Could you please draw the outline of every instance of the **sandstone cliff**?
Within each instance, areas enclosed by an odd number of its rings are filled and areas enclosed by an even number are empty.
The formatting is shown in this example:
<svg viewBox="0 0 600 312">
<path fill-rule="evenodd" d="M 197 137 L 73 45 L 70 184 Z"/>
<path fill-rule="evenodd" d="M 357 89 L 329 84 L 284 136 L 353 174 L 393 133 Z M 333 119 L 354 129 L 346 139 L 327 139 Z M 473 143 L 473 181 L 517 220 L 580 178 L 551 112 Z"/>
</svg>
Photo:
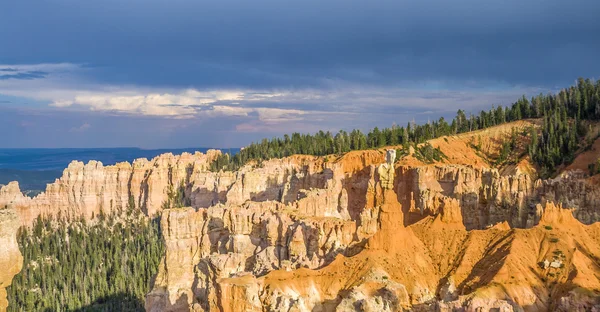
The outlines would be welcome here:
<svg viewBox="0 0 600 312">
<path fill-rule="evenodd" d="M 52 184 L 48 184 L 46 191 L 33 198 L 25 197 L 19 189 L 17 182 L 12 182 L 0 189 L 0 206 L 12 204 L 20 216 L 23 225 L 30 225 L 38 215 L 61 215 L 65 217 L 77 217 L 82 216 L 91 219 L 102 211 L 106 213 L 119 209 L 126 209 L 128 205 L 132 205 L 134 209 L 141 209 L 148 215 L 153 215 L 157 213 L 166 199 L 169 186 L 176 188 L 182 185 L 188 185 L 191 176 L 200 172 L 206 172 L 211 162 L 220 152 L 212 150 L 206 154 L 200 153 L 193 154 L 185 153 L 176 157 L 170 153 L 161 155 L 149 161 L 145 159 L 137 159 L 131 165 L 127 162 L 119 163 L 115 165 L 105 166 L 100 162 L 92 161 L 86 164 L 74 160 L 64 171 L 62 177 Z"/>
<path fill-rule="evenodd" d="M 567 177 L 549 181 L 534 181 L 526 174 L 502 175 L 495 169 L 460 165 L 396 166 L 391 185 L 381 179 L 389 179 L 388 170 L 375 170 L 377 164 L 383 163 L 384 153 L 371 151 L 361 155 L 348 155 L 329 163 L 324 163 L 309 174 L 319 176 L 317 184 L 303 183 L 312 189 L 297 188 L 295 200 L 283 200 L 281 196 L 266 200 L 248 198 L 241 204 L 226 200 L 207 208 L 170 209 L 163 212 L 162 221 L 167 250 L 153 290 L 147 297 L 146 308 L 150 311 L 335 311 L 346 311 L 353 307 L 361 311 L 398 311 L 404 308 L 422 308 L 428 310 L 491 308 L 519 310 L 524 305 L 540 311 L 577 301 L 579 288 L 563 285 L 573 281 L 567 277 L 559 287 L 554 287 L 543 274 L 558 273 L 538 270 L 535 283 L 529 272 L 525 280 L 518 278 L 513 282 L 527 287 L 530 297 L 522 298 L 517 295 L 523 288 L 516 287 L 508 292 L 498 289 L 510 288 L 515 277 L 505 275 L 511 270 L 525 274 L 530 267 L 520 264 L 513 268 L 513 262 L 518 263 L 522 252 L 529 255 L 526 262 L 533 268 L 547 254 L 532 242 L 519 246 L 515 241 L 528 241 L 530 235 L 543 238 L 547 231 L 539 225 L 546 208 L 547 215 L 556 213 L 552 201 L 562 202 L 575 210 L 565 210 L 575 227 L 587 230 L 573 215 L 588 223 L 596 221 L 598 207 L 584 194 L 564 190 L 582 188 L 595 191 L 595 186 Z M 292 189 L 288 179 L 276 179 L 265 172 L 278 172 L 266 166 L 281 166 L 275 161 L 266 164 L 260 173 L 265 178 L 284 182 L 282 186 L 271 185 L 280 190 Z M 565 252 L 580 244 L 595 244 L 591 234 L 583 234 Z M 572 291 L 577 294 L 550 300 L 550 293 L 557 292 L 563 295 Z M 307 173 L 292 170 L 292 180 L 303 178 Z M 514 247 L 519 249 L 510 258 L 511 262 L 503 262 Z M 584 261 L 595 261 L 595 256 L 586 256 Z M 501 281 L 502 288 L 488 286 Z M 530 230 L 511 230 L 511 226 Z M 468 231 L 491 227 L 483 231 Z M 567 233 L 556 233 L 563 238 Z"/>
<path fill-rule="evenodd" d="M 330 263 L 315 270 L 280 268 L 263 275 L 242 271 L 244 261 L 236 260 L 236 252 L 214 256 L 224 258 L 205 265 L 198 264 L 188 277 L 193 278 L 192 289 L 185 287 L 171 288 L 166 284 L 149 295 L 146 308 L 151 311 L 187 310 L 238 311 L 399 311 L 405 309 L 416 309 L 428 311 L 482 310 L 521 311 L 568 311 L 598 309 L 600 292 L 600 269 L 597 264 L 599 240 L 597 224 L 589 228 L 574 219 L 570 211 L 547 204 L 540 225 L 527 230 L 514 230 L 505 225 L 499 225 L 483 231 L 467 231 L 462 224 L 458 201 L 452 200 L 435 216 L 430 216 L 409 227 L 403 227 L 401 207 L 393 190 L 381 192 L 377 202 L 381 220 L 379 231 L 369 239 L 362 252 L 350 257 L 338 255 Z M 174 297 L 173 305 L 160 300 L 160 291 L 180 290 Z M 185 279 L 180 275 L 173 278 L 180 282 Z M 225 264 L 220 268 L 214 266 L 214 262 Z M 544 268 L 544 261 L 550 261 L 551 265 Z M 210 292 L 207 297 L 202 291 Z M 189 292 L 182 295 L 181 290 Z"/>
<path fill-rule="evenodd" d="M 0 206 L 0 311 L 4 311 L 8 305 L 6 297 L 6 287 L 10 286 L 13 277 L 21 270 L 23 259 L 19 250 L 16 235 L 20 224 L 18 216 L 12 207 L 8 206 Z"/>
</svg>

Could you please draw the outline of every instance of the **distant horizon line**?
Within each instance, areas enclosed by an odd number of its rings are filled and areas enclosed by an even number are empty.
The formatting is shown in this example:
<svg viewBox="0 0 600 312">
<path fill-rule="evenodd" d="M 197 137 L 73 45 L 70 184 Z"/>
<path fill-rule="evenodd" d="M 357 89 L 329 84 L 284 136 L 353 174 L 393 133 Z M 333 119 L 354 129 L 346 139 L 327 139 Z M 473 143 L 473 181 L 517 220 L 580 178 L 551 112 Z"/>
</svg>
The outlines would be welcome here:
<svg viewBox="0 0 600 312">
<path fill-rule="evenodd" d="M 0 150 L 32 150 L 36 149 L 41 150 L 61 149 L 66 150 L 89 150 L 112 149 L 124 149 L 147 150 L 172 150 L 209 149 L 227 150 L 228 149 L 240 149 L 243 147 L 227 147 L 223 148 L 215 147 L 181 147 L 171 148 L 167 147 L 159 148 L 153 148 L 131 147 L 0 147 Z"/>
</svg>

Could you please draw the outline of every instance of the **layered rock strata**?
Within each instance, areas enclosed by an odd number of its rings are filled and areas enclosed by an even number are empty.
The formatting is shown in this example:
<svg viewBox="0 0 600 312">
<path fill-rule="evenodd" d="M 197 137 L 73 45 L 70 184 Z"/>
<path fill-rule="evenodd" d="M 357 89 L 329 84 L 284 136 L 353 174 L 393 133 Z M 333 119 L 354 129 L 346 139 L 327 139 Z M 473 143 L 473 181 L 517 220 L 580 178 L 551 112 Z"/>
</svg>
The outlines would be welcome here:
<svg viewBox="0 0 600 312">
<path fill-rule="evenodd" d="M 235 172 L 209 172 L 208 168 L 218 152 L 210 151 L 206 154 L 162 155 L 150 161 L 143 159 L 107 167 L 95 161 L 87 164 L 73 162 L 59 179 L 34 199 L 23 196 L 15 182 L 0 189 L 0 207 L 10 203 L 22 225 L 30 225 L 38 215 L 84 216 L 92 220 L 96 215 L 130 207 L 152 216 L 162 211 L 161 225 L 167 249 L 152 290 L 147 296 L 146 307 L 149 311 L 290 311 L 346 311 L 351 306 L 359 310 L 395 311 L 418 308 L 443 310 L 479 308 L 516 309 L 525 304 L 540 310 L 556 307 L 573 307 L 583 295 L 575 288 L 562 292 L 536 280 L 537 287 L 529 301 L 491 287 L 495 295 L 486 297 L 477 293 L 497 280 L 482 273 L 487 264 L 501 262 L 513 247 L 513 240 L 530 236 L 510 228 L 531 228 L 528 233 L 542 237 L 545 232 L 540 228 L 547 205 L 560 204 L 581 222 L 588 224 L 599 221 L 599 188 L 574 175 L 567 174 L 553 180 L 535 180 L 527 174 L 502 174 L 496 169 L 456 164 L 419 166 L 401 166 L 386 162 L 386 153 L 381 151 L 351 152 L 337 159 L 306 156 L 296 156 L 248 165 Z M 578 270 L 596 274 L 595 250 L 586 247 L 580 251 Z M 174 190 L 182 191 L 184 203 L 190 207 L 164 210 L 163 204 Z M 581 282 L 581 289 L 593 289 L 585 301 L 594 302 L 595 281 Z M 540 249 L 536 247 L 528 258 L 543 261 Z M 565 238 L 574 249 L 585 245 L 577 240 Z M 572 283 L 574 279 L 568 276 L 556 283 Z M 519 285 L 534 282 L 518 280 Z M 300 281 L 289 288 L 289 281 Z"/>
<path fill-rule="evenodd" d="M 210 151 L 206 154 L 201 153 L 180 155 L 164 154 L 151 160 L 139 159 L 130 164 L 126 162 L 108 166 L 92 161 L 87 164 L 75 161 L 65 169 L 62 177 L 48 186 L 45 192 L 33 198 L 23 196 L 16 181 L 0 188 L 0 206 L 12 204 L 20 216 L 22 224 L 29 226 L 38 215 L 84 216 L 91 219 L 102 211 L 106 213 L 130 206 L 152 216 L 161 210 L 170 190 L 180 189 L 184 195 L 184 202 L 195 208 L 207 208 L 218 204 L 238 206 L 248 201 L 258 202 L 275 201 L 287 205 L 297 205 L 303 214 L 329 216 L 344 219 L 358 220 L 366 205 L 372 206 L 373 184 L 382 177 L 386 188 L 393 186 L 407 216 L 405 224 L 412 223 L 422 217 L 437 212 L 439 204 L 445 197 L 459 199 L 467 229 L 479 229 L 506 220 L 512 227 L 531 227 L 539 221 L 538 203 L 555 202 L 574 209 L 575 217 L 587 225 L 600 219 L 600 188 L 573 174 L 567 173 L 555 179 L 537 180 L 526 174 L 502 175 L 497 169 L 459 165 L 402 166 L 384 165 L 375 173 L 372 166 L 383 163 L 386 156 L 383 152 L 375 151 L 352 152 L 333 162 L 325 162 L 323 158 L 307 156 L 296 156 L 263 162 L 261 167 L 249 165 L 236 172 L 211 172 L 207 170 L 219 151 Z M 389 175 L 395 177 L 392 182 L 386 182 Z"/>
<path fill-rule="evenodd" d="M 153 290 L 147 297 L 146 306 L 148 311 L 358 311 L 399 311 L 403 309 L 416 309 L 449 311 L 464 309 L 492 309 L 517 310 L 529 305 L 540 311 L 576 303 L 581 288 L 562 285 L 574 281 L 569 278 L 560 280 L 561 287 L 553 287 L 548 280 L 558 273 L 539 270 L 535 278 L 529 274 L 525 280 L 514 280 L 520 285 L 527 285 L 530 296 L 524 299 L 518 296 L 519 287 L 501 293 L 513 283 L 504 277 L 514 264 L 507 264 L 502 269 L 487 271 L 492 264 L 501 264 L 514 245 L 529 255 L 527 262 L 536 268 L 537 259 L 548 253 L 548 247 L 515 245 L 514 239 L 526 241 L 530 234 L 540 238 L 539 245 L 544 246 L 545 229 L 541 224 L 552 223 L 552 215 L 570 216 L 569 224 L 581 229 L 581 236 L 564 251 L 580 244 L 594 244 L 593 232 L 572 217 L 579 211 L 598 211 L 584 199 L 554 191 L 561 180 L 533 182 L 527 175 L 501 176 L 497 170 L 456 165 L 444 166 L 398 167 L 390 174 L 386 164 L 379 167 L 369 163 L 359 170 L 341 160 L 323 164 L 323 171 L 333 173 L 326 176 L 323 189 L 301 190 L 297 194 L 305 194 L 295 201 L 247 201 L 240 205 L 227 202 L 206 208 L 169 209 L 163 212 L 162 221 L 167 250 Z M 553 200 L 575 203 L 575 211 L 555 208 Z M 569 289 L 569 295 L 551 300 L 549 294 Z M 592 307 L 599 287 L 593 286 L 587 307 Z M 511 256 L 512 262 L 519 263 L 520 251 Z M 511 226 L 532 229 L 521 232 L 511 230 Z M 492 295 L 479 293 L 478 289 L 491 289 Z M 501 283 L 504 288 L 490 287 L 489 283 Z M 526 267 L 520 266 L 515 269 L 525 273 Z M 595 256 L 587 256 L 586 261 L 595 261 Z M 548 199 L 549 193 L 561 195 Z M 595 267 L 585 269 L 600 273 Z M 489 228 L 485 231 L 466 230 Z"/>
<path fill-rule="evenodd" d="M 120 209 L 125 210 L 129 206 L 134 209 L 140 209 L 148 215 L 154 215 L 161 209 L 170 188 L 177 188 L 183 185 L 188 185 L 190 177 L 194 174 L 200 172 L 206 172 L 211 162 L 221 152 L 215 151 L 210 151 L 206 154 L 199 153 L 193 154 L 185 153 L 176 157 L 170 153 L 158 156 L 150 161 L 146 159 L 137 159 L 132 164 L 124 162 L 104 167 L 101 162 L 91 161 L 86 164 L 74 160 L 64 171 L 62 177 L 52 184 L 48 184 L 46 191 L 32 198 L 21 195 L 17 182 L 12 182 L 8 185 L 0 189 L 0 206 L 11 203 L 21 217 L 22 225 L 30 225 L 38 215 L 70 217 L 84 217 L 91 220 L 102 211 L 108 213 Z"/>
</svg>

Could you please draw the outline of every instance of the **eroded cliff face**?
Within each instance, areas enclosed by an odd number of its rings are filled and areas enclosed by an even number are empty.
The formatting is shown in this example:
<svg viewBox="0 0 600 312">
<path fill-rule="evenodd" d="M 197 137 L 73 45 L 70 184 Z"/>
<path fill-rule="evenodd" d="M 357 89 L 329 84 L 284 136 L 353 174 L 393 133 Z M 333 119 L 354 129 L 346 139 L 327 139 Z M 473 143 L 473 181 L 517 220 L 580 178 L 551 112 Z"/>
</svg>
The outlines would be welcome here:
<svg viewBox="0 0 600 312">
<path fill-rule="evenodd" d="M 147 297 L 146 310 L 152 311 L 398 311 L 405 309 L 441 310 L 470 309 L 532 310 L 569 309 L 578 304 L 589 308 L 597 304 L 600 289 L 595 279 L 577 284 L 571 272 L 586 270 L 599 274 L 595 250 L 597 225 L 589 228 L 575 219 L 574 215 L 587 224 L 597 220 L 598 207 L 588 193 L 596 190 L 595 186 L 569 176 L 547 181 L 534 181 L 526 174 L 502 175 L 495 169 L 460 165 L 398 166 L 390 176 L 389 170 L 376 170 L 385 161 L 383 152 L 369 151 L 362 154 L 352 153 L 334 161 L 308 167 L 293 159 L 266 162 L 265 166 L 236 175 L 231 185 L 247 186 L 256 171 L 271 190 L 242 192 L 232 186 L 209 207 L 171 209 L 163 211 L 162 224 L 167 250 L 152 291 Z M 552 261 L 557 249 L 566 256 L 582 253 L 581 263 L 597 263 L 579 268 L 563 262 L 563 268 L 541 268 L 537 262 Z M 576 238 L 569 230 L 550 232 L 544 226 L 549 222 L 558 228 L 569 227 L 579 229 Z M 558 247 L 553 238 L 567 241 L 567 245 Z M 554 201 L 574 210 L 556 208 Z M 552 215 L 564 215 L 555 224 Z"/>
<path fill-rule="evenodd" d="M 572 309 L 576 306 L 593 307 L 598 297 L 599 254 L 593 246 L 600 234 L 597 225 L 583 226 L 599 220 L 599 188 L 571 173 L 553 180 L 540 181 L 516 170 L 500 172 L 482 165 L 461 164 L 413 165 L 388 165 L 384 169 L 385 151 L 352 151 L 339 158 L 330 157 L 294 156 L 246 166 L 236 172 L 211 172 L 206 170 L 218 152 L 160 156 L 150 161 L 143 159 L 107 167 L 95 161 L 87 164 L 73 162 L 59 179 L 43 193 L 32 199 L 23 196 L 14 182 L 0 189 L 0 205 L 11 204 L 22 225 L 29 225 L 39 214 L 92 218 L 100 213 L 131 206 L 151 216 L 162 211 L 161 226 L 166 244 L 166 253 L 146 301 L 147 311 L 398 311 L 411 308 L 428 310 L 481 309 L 527 310 Z M 182 189 L 187 207 L 162 210 L 169 190 Z M 540 267 L 537 262 L 554 261 L 553 248 L 562 252 L 562 268 Z M 550 231 L 541 225 L 551 223 L 560 230 Z M 547 243 L 555 238 L 566 244 Z M 584 280 L 578 272 L 587 272 Z"/>
<path fill-rule="evenodd" d="M 526 227 L 530 217 L 530 204 L 538 201 L 537 191 L 530 176 L 526 174 L 508 175 L 500 175 L 497 169 L 457 165 L 439 165 L 435 166 L 407 167 L 399 167 L 396 182 L 396 190 L 407 214 L 407 225 L 412 223 L 427 215 L 437 214 L 441 205 L 449 198 L 457 199 L 464 217 L 463 221 L 467 229 L 481 229 L 499 222 L 507 221 L 511 225 L 515 227 Z"/>
<path fill-rule="evenodd" d="M 381 162 L 383 155 L 378 152 L 374 153 L 361 161 L 367 162 L 366 173 L 362 170 L 355 173 L 353 168 L 337 162 L 326 163 L 316 158 L 297 157 L 266 162 L 262 168 L 242 169 L 220 199 L 215 199 L 216 205 L 205 208 L 190 208 L 170 209 L 163 211 L 161 224 L 167 247 L 167 253 L 161 266 L 153 290 L 147 297 L 147 309 L 152 311 L 205 310 L 218 309 L 222 306 L 219 279 L 235 276 L 260 276 L 275 270 L 290 270 L 300 268 L 319 268 L 333 261 L 338 254 L 347 252 L 362 243 L 378 229 L 378 210 L 366 209 L 359 211 L 349 205 L 349 198 L 362 195 L 364 203 L 368 185 L 374 184 L 374 166 L 370 166 L 371 159 Z"/>
<path fill-rule="evenodd" d="M 574 220 L 569 211 L 565 214 L 557 207 L 550 205 L 545 207 L 545 220 L 538 226 L 525 230 L 514 230 L 502 225 L 483 231 L 466 231 L 459 220 L 460 212 L 451 204 L 436 217 L 429 217 L 414 225 L 404 228 L 394 216 L 388 219 L 394 226 L 392 231 L 383 228 L 370 239 L 366 249 L 352 257 L 340 257 L 327 266 L 319 270 L 274 271 L 262 277 L 234 277 L 220 280 L 219 285 L 227 296 L 218 310 L 229 311 L 250 310 L 259 302 L 257 310 L 288 311 L 400 311 L 404 309 L 431 311 L 481 310 L 520 311 L 587 311 L 598 308 L 599 300 L 598 267 L 592 263 L 598 253 L 597 226 L 589 228 Z M 384 196 L 383 206 L 398 207 L 391 196 Z M 565 228 L 570 230 L 554 231 L 547 228 Z M 251 307 L 252 298 L 258 298 Z M 544 266 L 543 262 L 550 262 L 549 266 Z"/>
<path fill-rule="evenodd" d="M 104 166 L 101 162 L 91 161 L 86 164 L 74 160 L 64 171 L 62 177 L 52 184 L 48 184 L 46 191 L 33 198 L 27 197 L 21 194 L 17 182 L 12 182 L 0 189 L 0 206 L 12 203 L 20 217 L 23 225 L 30 225 L 38 215 L 72 217 L 83 217 L 91 219 L 102 211 L 108 213 L 120 209 L 126 210 L 128 205 L 135 209 L 140 209 L 148 215 L 153 215 L 162 209 L 162 204 L 166 200 L 169 187 L 176 188 L 189 184 L 190 177 L 200 172 L 206 172 L 211 162 L 221 152 L 212 150 L 206 154 L 200 153 L 191 154 L 187 153 L 175 156 L 169 153 L 158 156 L 150 161 L 146 159 L 137 159 L 131 164 L 125 162 L 114 165 Z"/>
<path fill-rule="evenodd" d="M 5 311 L 8 305 L 7 298 L 6 287 L 10 286 L 13 277 L 21 270 L 23 259 L 17 243 L 17 231 L 20 225 L 19 217 L 11 206 L 0 206 L 0 311 Z"/>
<path fill-rule="evenodd" d="M 467 229 L 482 229 L 497 223 L 507 221 L 511 227 L 528 228 L 538 223 L 542 214 L 537 205 L 553 202 L 573 209 L 574 216 L 585 225 L 600 221 L 600 186 L 590 183 L 580 172 L 567 172 L 554 179 L 543 180 L 539 179 L 535 180 L 530 175 L 521 173 L 511 174 L 500 174 L 497 169 L 491 168 L 456 165 L 437 165 L 435 166 L 403 167 L 397 168 L 396 191 L 408 217 L 406 225 L 411 224 L 424 216 L 437 213 L 440 205 L 447 198 L 458 199 L 463 216 L 463 222 Z"/>
</svg>

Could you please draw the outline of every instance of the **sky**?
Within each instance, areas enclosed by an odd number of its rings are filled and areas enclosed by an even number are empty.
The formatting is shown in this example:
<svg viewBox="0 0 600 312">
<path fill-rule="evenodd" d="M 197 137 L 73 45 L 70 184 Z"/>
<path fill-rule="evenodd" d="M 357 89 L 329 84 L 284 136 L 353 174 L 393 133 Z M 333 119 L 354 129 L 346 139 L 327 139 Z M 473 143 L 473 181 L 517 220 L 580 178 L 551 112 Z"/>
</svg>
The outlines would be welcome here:
<svg viewBox="0 0 600 312">
<path fill-rule="evenodd" d="M 0 148 L 59 147 L 130 147 L 153 148 L 202 147 L 241 147 L 265 137 L 269 138 L 293 132 L 310 133 L 320 130 L 334 131 L 403 125 L 412 120 L 422 123 L 442 117 L 452 118 L 459 108 L 475 113 L 499 105 L 509 105 L 522 95 L 531 96 L 555 91 L 573 84 L 578 77 L 593 78 L 600 76 L 600 22 L 600 0 L 488 0 L 355 1 L 351 0 L 220 1 L 190 0 L 88 0 L 84 1 L 0 0 L 0 134 Z"/>
</svg>

